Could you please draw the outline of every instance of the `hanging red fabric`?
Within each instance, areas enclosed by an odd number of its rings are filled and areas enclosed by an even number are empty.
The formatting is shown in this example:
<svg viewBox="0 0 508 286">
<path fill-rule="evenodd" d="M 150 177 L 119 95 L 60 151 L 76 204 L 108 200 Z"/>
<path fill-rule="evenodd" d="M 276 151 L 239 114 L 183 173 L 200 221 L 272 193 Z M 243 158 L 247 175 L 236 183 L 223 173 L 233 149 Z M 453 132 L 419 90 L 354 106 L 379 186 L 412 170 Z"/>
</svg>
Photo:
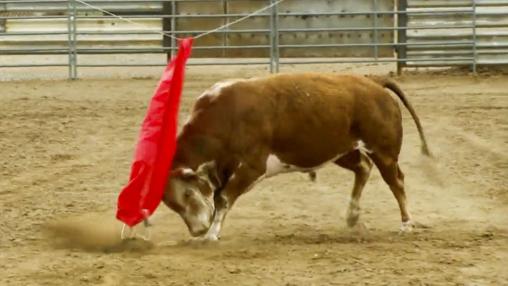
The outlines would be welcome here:
<svg viewBox="0 0 508 286">
<path fill-rule="evenodd" d="M 142 124 L 133 162 L 131 168 L 130 181 L 123 189 L 118 198 L 117 212 L 116 216 L 119 220 L 132 227 L 150 216 L 160 204 L 171 165 L 176 149 L 177 119 L 184 78 L 185 66 L 191 52 L 193 39 L 188 38 L 180 41 L 178 53 L 171 61 L 166 68 L 148 107 L 147 113 Z"/>
</svg>

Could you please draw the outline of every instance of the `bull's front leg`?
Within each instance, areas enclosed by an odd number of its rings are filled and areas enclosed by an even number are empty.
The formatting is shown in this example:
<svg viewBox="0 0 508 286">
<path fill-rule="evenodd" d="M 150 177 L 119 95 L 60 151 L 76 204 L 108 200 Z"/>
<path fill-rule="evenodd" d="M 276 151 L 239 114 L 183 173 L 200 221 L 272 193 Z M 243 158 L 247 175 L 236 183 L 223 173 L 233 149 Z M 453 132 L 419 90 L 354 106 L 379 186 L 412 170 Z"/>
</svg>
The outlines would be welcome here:
<svg viewBox="0 0 508 286">
<path fill-rule="evenodd" d="M 257 163 L 253 163 L 241 162 L 230 178 L 221 192 L 215 198 L 215 209 L 213 221 L 208 231 L 202 238 L 207 241 L 215 241 L 219 239 L 221 230 L 223 226 L 226 215 L 238 197 L 249 190 L 255 183 L 257 181 L 262 178 L 266 170 L 266 160 L 261 160 Z"/>
</svg>

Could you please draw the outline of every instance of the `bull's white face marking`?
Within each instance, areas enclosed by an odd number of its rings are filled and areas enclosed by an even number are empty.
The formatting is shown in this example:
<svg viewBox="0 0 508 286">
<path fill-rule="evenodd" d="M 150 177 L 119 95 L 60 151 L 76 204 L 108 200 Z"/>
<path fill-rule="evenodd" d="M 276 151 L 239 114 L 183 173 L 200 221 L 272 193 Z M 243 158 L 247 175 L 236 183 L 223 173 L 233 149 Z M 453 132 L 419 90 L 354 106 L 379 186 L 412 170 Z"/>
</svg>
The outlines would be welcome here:
<svg viewBox="0 0 508 286">
<path fill-rule="evenodd" d="M 211 218 L 210 217 L 209 213 L 205 212 L 207 211 L 202 211 L 197 215 L 195 220 L 197 224 L 205 225 L 209 224 Z"/>
<path fill-rule="evenodd" d="M 189 209 L 186 209 L 185 213 L 182 216 L 184 219 L 189 225 L 190 230 L 193 235 L 201 232 L 206 231 L 206 230 L 210 224 L 211 217 L 212 213 L 205 210 L 200 210 L 200 211 L 197 215 L 191 214 Z"/>
<path fill-rule="evenodd" d="M 184 205 L 183 194 L 186 188 L 186 183 L 179 179 L 173 179 L 171 180 L 172 188 L 174 191 L 173 198 L 175 202 L 176 203 L 180 205 Z"/>
<path fill-rule="evenodd" d="M 173 178 L 171 181 L 173 192 L 173 203 L 179 206 L 181 208 L 177 211 L 187 225 L 192 235 L 196 235 L 202 233 L 208 229 L 213 213 L 214 206 L 213 203 L 213 195 L 209 198 L 203 196 L 198 187 L 178 178 Z M 190 168 L 189 171 L 193 173 L 194 173 Z"/>
</svg>

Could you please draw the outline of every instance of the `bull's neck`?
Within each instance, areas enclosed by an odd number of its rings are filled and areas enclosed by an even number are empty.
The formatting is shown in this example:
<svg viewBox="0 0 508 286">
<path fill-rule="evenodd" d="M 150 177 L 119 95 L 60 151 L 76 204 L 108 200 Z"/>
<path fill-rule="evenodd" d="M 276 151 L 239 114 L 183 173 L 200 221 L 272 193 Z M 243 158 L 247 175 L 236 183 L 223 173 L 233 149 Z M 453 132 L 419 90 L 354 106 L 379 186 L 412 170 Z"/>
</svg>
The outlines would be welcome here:
<svg viewBox="0 0 508 286">
<path fill-rule="evenodd" d="M 192 136 L 184 132 L 183 134 L 180 134 L 177 140 L 177 147 L 175 155 L 173 162 L 173 169 L 182 168 L 190 168 L 196 170 L 200 166 L 205 163 L 215 159 L 216 151 L 212 146 L 207 137 L 203 136 Z"/>
<path fill-rule="evenodd" d="M 182 168 L 190 168 L 194 170 L 196 170 L 199 166 L 205 162 L 204 160 L 195 154 L 194 155 L 191 149 L 184 145 L 178 144 L 178 145 L 173 162 L 173 166 L 172 167 L 173 169 Z"/>
</svg>

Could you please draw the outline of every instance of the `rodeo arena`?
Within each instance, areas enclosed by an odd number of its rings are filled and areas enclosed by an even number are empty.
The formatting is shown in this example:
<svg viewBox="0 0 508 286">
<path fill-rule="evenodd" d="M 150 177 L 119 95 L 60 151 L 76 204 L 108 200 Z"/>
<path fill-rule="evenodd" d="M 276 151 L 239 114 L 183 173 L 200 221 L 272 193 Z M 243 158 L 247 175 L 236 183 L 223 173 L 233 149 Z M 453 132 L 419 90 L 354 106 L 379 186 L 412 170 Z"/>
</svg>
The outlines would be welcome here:
<svg viewBox="0 0 508 286">
<path fill-rule="evenodd" d="M 508 285 L 508 0 L 42 0 L 0 0 L 0 285 L 437 285 Z"/>
</svg>

